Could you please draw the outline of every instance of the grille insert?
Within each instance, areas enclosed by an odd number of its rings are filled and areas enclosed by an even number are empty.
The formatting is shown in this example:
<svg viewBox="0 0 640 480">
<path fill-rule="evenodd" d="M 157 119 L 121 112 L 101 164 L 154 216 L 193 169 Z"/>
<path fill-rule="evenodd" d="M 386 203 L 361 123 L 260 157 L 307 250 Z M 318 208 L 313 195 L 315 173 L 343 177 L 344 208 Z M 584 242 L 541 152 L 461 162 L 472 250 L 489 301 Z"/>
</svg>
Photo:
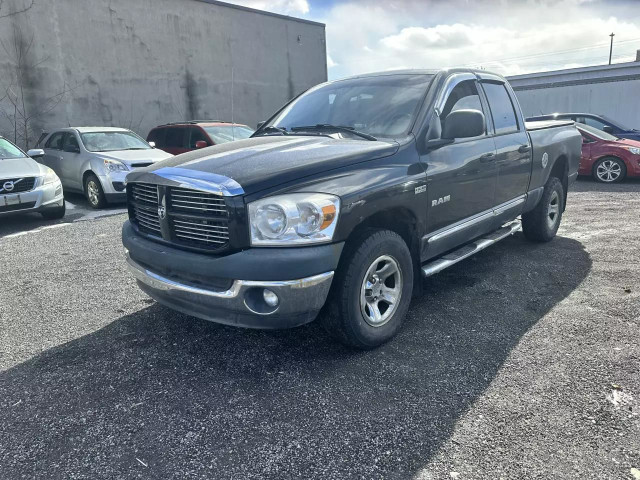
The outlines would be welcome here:
<svg viewBox="0 0 640 480">
<path fill-rule="evenodd" d="M 12 194 L 16 193 L 27 192 L 33 190 L 36 181 L 36 177 L 27 177 L 23 178 L 18 178 L 0 179 L 0 195 L 8 194 Z M 4 186 L 8 181 L 13 185 L 13 189 L 5 189 Z"/>
<path fill-rule="evenodd" d="M 193 243 L 214 246 L 220 246 L 226 244 L 229 239 L 228 227 L 224 223 L 208 220 L 185 220 L 173 219 L 173 231 L 176 237 L 180 238 Z"/>
<path fill-rule="evenodd" d="M 227 211 L 224 198 L 218 195 L 209 193 L 196 191 L 182 188 L 170 188 L 170 203 L 174 210 L 185 211 L 189 213 L 197 213 L 197 212 L 215 215 L 216 216 L 225 216 Z"/>
</svg>

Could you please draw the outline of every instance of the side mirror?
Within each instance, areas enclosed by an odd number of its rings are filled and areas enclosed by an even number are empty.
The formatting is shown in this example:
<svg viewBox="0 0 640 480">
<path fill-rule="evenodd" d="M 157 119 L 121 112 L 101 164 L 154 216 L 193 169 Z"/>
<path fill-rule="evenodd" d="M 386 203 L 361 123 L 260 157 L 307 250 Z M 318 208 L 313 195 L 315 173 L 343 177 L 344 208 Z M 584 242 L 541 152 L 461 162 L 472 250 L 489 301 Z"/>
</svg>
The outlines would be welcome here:
<svg viewBox="0 0 640 480">
<path fill-rule="evenodd" d="M 197 149 L 205 148 L 208 146 L 207 142 L 202 140 L 198 140 L 197 142 L 196 140 L 195 147 Z"/>
<path fill-rule="evenodd" d="M 469 138 L 479 136 L 484 134 L 486 129 L 486 124 L 484 115 L 480 110 L 467 109 L 463 109 L 449 113 L 445 119 L 441 138 L 449 140 L 459 138 Z"/>
<path fill-rule="evenodd" d="M 612 134 L 613 134 L 613 128 L 611 126 L 607 125 L 606 125 L 604 126 L 603 126 L 602 130 L 607 133 Z"/>
<path fill-rule="evenodd" d="M 148 143 L 152 148 L 156 148 L 156 143 L 152 141 L 148 142 Z"/>
<path fill-rule="evenodd" d="M 266 122 L 267 121 L 262 121 L 257 123 L 257 127 L 256 130 L 259 130 Z"/>
<path fill-rule="evenodd" d="M 44 156 L 45 154 L 44 150 L 40 149 L 29 149 L 27 153 L 28 156 L 35 159 L 35 158 L 39 158 Z"/>
</svg>

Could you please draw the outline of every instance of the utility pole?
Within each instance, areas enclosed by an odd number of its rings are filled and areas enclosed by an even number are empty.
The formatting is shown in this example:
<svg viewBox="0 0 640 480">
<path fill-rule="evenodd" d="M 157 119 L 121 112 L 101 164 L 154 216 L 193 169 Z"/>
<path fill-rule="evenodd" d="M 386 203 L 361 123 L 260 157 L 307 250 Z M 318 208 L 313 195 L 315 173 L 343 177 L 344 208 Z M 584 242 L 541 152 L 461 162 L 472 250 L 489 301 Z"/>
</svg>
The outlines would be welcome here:
<svg viewBox="0 0 640 480">
<path fill-rule="evenodd" d="M 612 54 L 613 38 L 615 35 L 616 34 L 612 33 L 609 35 L 611 38 L 610 47 L 609 64 L 610 65 L 611 65 L 612 59 Z"/>
</svg>

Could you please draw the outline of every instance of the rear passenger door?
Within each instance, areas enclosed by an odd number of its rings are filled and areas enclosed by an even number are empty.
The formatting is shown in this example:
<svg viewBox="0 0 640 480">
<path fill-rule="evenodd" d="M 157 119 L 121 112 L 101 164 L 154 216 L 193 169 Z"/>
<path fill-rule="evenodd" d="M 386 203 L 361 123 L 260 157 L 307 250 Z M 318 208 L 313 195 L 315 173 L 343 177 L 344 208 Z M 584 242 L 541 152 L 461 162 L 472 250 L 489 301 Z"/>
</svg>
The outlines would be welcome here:
<svg viewBox="0 0 640 480">
<path fill-rule="evenodd" d="M 61 173 L 60 178 L 64 180 L 65 184 L 72 188 L 81 189 L 83 188 L 82 182 L 81 161 L 82 163 L 79 143 L 75 133 L 67 132 L 63 138 L 62 155 L 60 159 L 60 165 Z"/>
<path fill-rule="evenodd" d="M 524 126 L 521 113 L 512 90 L 498 77 L 481 80 L 482 88 L 487 98 L 493 124 L 496 159 L 497 179 L 494 205 L 498 206 L 509 203 L 514 202 L 515 207 L 524 203 L 524 196 L 528 189 L 531 172 L 532 152 L 529 137 Z"/>
</svg>

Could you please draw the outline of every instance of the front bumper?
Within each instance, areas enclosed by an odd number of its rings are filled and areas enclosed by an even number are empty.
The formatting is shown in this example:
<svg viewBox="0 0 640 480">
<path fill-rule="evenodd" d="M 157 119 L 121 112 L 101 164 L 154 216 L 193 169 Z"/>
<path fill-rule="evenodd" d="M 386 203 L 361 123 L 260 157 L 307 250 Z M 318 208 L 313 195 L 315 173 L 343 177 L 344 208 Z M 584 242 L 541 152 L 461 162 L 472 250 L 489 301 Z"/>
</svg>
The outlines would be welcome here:
<svg viewBox="0 0 640 480">
<path fill-rule="evenodd" d="M 54 209 L 63 206 L 64 202 L 64 196 L 62 186 L 59 180 L 56 182 L 34 188 L 33 190 L 14 194 L 0 195 L 0 216 L 39 212 L 50 209 Z"/>
<path fill-rule="evenodd" d="M 254 248 L 222 256 L 215 256 L 187 251 L 149 240 L 137 234 L 129 222 L 125 222 L 122 233 L 128 267 L 142 290 L 157 301 L 173 309 L 210 321 L 236 326 L 267 329 L 296 327 L 314 320 L 327 299 L 333 276 L 338 264 L 343 247 L 342 243 L 328 245 L 293 248 Z M 278 305 L 271 308 L 264 300 L 263 293 L 266 288 L 278 296 Z"/>
</svg>

